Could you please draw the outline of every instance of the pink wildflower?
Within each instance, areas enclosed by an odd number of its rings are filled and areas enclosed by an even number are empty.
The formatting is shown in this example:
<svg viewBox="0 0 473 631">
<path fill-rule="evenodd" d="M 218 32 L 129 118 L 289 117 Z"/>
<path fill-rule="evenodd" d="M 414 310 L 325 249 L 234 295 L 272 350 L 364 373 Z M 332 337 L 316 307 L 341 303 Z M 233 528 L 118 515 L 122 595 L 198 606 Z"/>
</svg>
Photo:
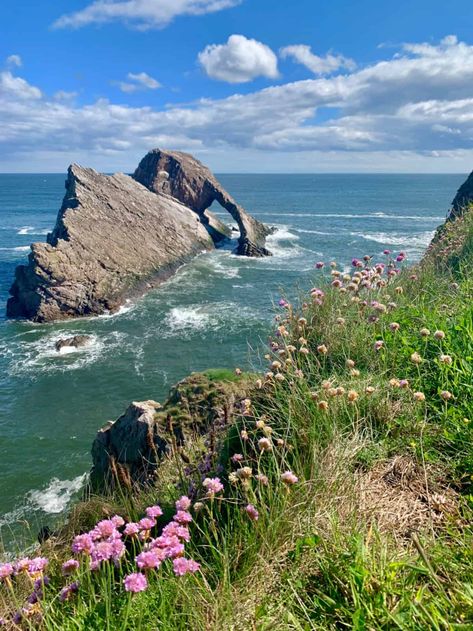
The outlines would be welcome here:
<svg viewBox="0 0 473 631">
<path fill-rule="evenodd" d="M 95 538 L 93 534 L 98 535 L 99 538 L 107 538 L 111 536 L 114 532 L 116 528 L 114 522 L 111 520 L 103 520 L 98 522 L 95 527 L 91 532 L 92 537 Z"/>
<path fill-rule="evenodd" d="M 259 515 L 258 511 L 253 504 L 248 504 L 245 509 L 245 510 L 249 517 L 252 521 L 257 521 L 259 517 Z"/>
<path fill-rule="evenodd" d="M 381 340 L 377 340 L 374 345 L 374 349 L 377 351 L 379 351 L 384 346 L 384 342 Z"/>
<path fill-rule="evenodd" d="M 112 522 L 116 528 L 122 527 L 125 523 L 125 521 L 122 516 L 116 515 L 111 518 L 111 520 Z"/>
<path fill-rule="evenodd" d="M 146 514 L 148 518 L 153 519 L 153 520 L 162 516 L 163 512 L 160 506 L 156 505 L 154 506 L 148 507 L 146 510 Z"/>
<path fill-rule="evenodd" d="M 294 473 L 290 471 L 286 471 L 281 475 L 281 479 L 285 484 L 289 485 L 293 485 L 297 483 L 298 482 L 298 478 Z"/>
<path fill-rule="evenodd" d="M 69 559 L 69 560 L 63 563 L 62 566 L 62 571 L 65 576 L 72 574 L 73 572 L 79 568 L 79 563 L 77 560 L 73 559 Z"/>
<path fill-rule="evenodd" d="M 238 454 L 234 454 L 231 458 L 231 460 L 233 463 L 237 463 L 242 461 L 244 457 L 243 456 L 242 454 L 236 453 Z"/>
<path fill-rule="evenodd" d="M 176 506 L 176 510 L 181 511 L 188 511 L 191 506 L 191 500 L 186 496 L 181 496 L 181 498 L 180 499 L 176 501 L 175 506 Z"/>
<path fill-rule="evenodd" d="M 193 560 L 189 559 L 185 559 L 184 556 L 173 560 L 173 569 L 174 573 L 178 576 L 182 576 L 188 573 L 194 573 L 198 571 L 200 567 L 198 563 Z"/>
<path fill-rule="evenodd" d="M 139 524 L 132 522 L 126 524 L 124 531 L 125 535 L 130 536 L 136 535 L 140 532 L 140 528 Z"/>
<path fill-rule="evenodd" d="M 90 554 L 94 548 L 94 544 L 91 535 L 87 533 L 85 534 L 79 535 L 74 538 L 72 546 L 72 551 L 77 554 L 82 552 L 86 554 Z"/>
<path fill-rule="evenodd" d="M 8 578 L 13 575 L 14 571 L 14 566 L 10 563 L 3 563 L 1 564 L 0 565 L 0 581 L 4 579 Z"/>
<path fill-rule="evenodd" d="M 179 511 L 174 515 L 173 519 L 177 522 L 184 525 L 190 523 L 193 519 L 190 513 L 186 511 Z"/>
<path fill-rule="evenodd" d="M 148 517 L 144 517 L 138 522 L 140 529 L 144 531 L 148 531 L 152 529 L 156 524 L 156 520 L 152 518 Z"/>
<path fill-rule="evenodd" d="M 149 551 L 145 551 L 139 554 L 135 559 L 138 567 L 141 570 L 146 570 L 155 569 L 159 568 L 163 559 L 161 554 L 159 554 L 157 550 L 151 550 Z"/>
<path fill-rule="evenodd" d="M 216 478 L 205 478 L 202 485 L 206 488 L 208 496 L 212 496 L 222 491 L 224 487 L 219 478 L 215 477 Z"/>
<path fill-rule="evenodd" d="M 324 262 L 320 261 L 318 262 L 317 262 L 315 266 L 317 270 L 318 269 L 322 269 L 324 266 Z"/>
<path fill-rule="evenodd" d="M 136 593 L 141 592 L 146 590 L 148 585 L 147 580 L 145 575 L 141 573 L 132 573 L 125 577 L 124 581 L 124 587 L 127 592 Z"/>
<path fill-rule="evenodd" d="M 29 574 L 33 576 L 43 573 L 49 562 L 47 558 L 41 557 L 37 557 L 33 559 L 29 562 L 28 570 Z"/>
</svg>

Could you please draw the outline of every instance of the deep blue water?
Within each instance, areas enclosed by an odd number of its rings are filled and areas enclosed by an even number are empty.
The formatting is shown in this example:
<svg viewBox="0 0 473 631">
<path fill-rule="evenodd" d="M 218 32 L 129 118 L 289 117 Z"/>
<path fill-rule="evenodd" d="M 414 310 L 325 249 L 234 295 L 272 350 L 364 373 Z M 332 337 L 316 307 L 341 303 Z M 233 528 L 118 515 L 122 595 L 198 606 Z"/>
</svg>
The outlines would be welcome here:
<svg viewBox="0 0 473 631">
<path fill-rule="evenodd" d="M 221 182 L 252 215 L 278 228 L 268 243 L 275 256 L 264 259 L 245 259 L 233 256 L 228 249 L 202 255 L 180 270 L 175 277 L 134 304 L 128 304 L 119 315 L 56 324 L 34 325 L 4 320 L 5 305 L 15 266 L 26 260 L 30 242 L 43 240 L 53 225 L 62 200 L 65 175 L 0 175 L 0 402 L 0 525 L 4 539 L 10 539 L 9 530 L 25 517 L 33 522 L 33 528 L 64 510 L 83 482 L 83 474 L 90 468 L 90 447 L 97 429 L 106 421 L 117 417 L 131 400 L 164 398 L 170 386 L 189 372 L 217 366 L 247 366 L 250 346 L 257 346 L 267 333 L 272 317 L 272 303 L 283 287 L 310 286 L 316 260 L 335 260 L 345 264 L 355 255 L 380 255 L 384 247 L 406 250 L 412 262 L 420 257 L 436 226 L 440 224 L 464 175 L 221 175 Z M 83 333 L 94 335 L 94 346 L 74 354 L 60 355 L 54 350 L 54 342 L 62 336 Z"/>
</svg>

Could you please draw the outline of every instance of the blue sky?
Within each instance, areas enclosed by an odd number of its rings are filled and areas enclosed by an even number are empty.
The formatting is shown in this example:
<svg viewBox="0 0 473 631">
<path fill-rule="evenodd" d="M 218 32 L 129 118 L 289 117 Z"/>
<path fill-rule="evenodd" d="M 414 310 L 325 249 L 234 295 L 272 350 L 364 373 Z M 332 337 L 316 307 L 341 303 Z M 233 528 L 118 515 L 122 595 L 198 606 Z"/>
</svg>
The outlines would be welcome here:
<svg viewBox="0 0 473 631">
<path fill-rule="evenodd" d="M 4 0 L 0 6 L 0 171 L 64 171 L 72 160 L 104 171 L 133 170 L 143 153 L 155 146 L 191 151 L 218 172 L 371 172 L 468 172 L 473 166 L 473 4 L 467 1 L 409 0 L 386 1 L 308 0 L 127 0 L 21 0 Z"/>
</svg>

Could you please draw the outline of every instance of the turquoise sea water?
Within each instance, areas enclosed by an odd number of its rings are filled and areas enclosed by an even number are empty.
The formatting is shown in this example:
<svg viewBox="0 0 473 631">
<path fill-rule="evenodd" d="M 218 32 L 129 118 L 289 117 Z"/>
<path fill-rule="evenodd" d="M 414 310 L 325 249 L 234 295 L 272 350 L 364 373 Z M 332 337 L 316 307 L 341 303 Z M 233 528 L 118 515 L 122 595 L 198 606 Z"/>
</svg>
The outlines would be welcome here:
<svg viewBox="0 0 473 631">
<path fill-rule="evenodd" d="M 0 533 L 7 541 L 22 520 L 29 519 L 34 530 L 63 512 L 81 487 L 90 464 L 90 445 L 99 426 L 121 414 L 131 400 L 163 399 L 172 384 L 190 372 L 216 366 L 248 366 L 250 346 L 256 347 L 267 336 L 273 314 L 272 302 L 279 296 L 281 288 L 310 287 L 315 261 L 333 259 L 345 263 L 362 254 L 380 255 L 385 247 L 406 251 L 413 262 L 421 256 L 436 226 L 440 224 L 464 175 L 222 175 L 219 180 L 255 217 L 278 228 L 268 243 L 275 256 L 264 259 L 246 259 L 233 256 L 230 248 L 204 254 L 183 268 L 170 280 L 137 302 L 126 304 L 119 314 L 64 323 L 35 325 L 4 320 L 6 299 L 16 265 L 26 260 L 30 242 L 44 240 L 52 227 L 63 196 L 64 175 L 0 175 Z M 93 335 L 94 345 L 74 353 L 59 355 L 53 347 L 57 339 L 79 333 Z"/>
</svg>

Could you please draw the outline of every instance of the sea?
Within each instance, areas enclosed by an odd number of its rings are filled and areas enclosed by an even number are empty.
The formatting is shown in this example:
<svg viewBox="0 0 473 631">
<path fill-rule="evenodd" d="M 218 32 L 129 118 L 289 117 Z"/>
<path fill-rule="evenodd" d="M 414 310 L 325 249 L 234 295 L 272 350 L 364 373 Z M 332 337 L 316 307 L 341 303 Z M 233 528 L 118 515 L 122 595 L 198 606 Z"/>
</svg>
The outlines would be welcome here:
<svg viewBox="0 0 473 631">
<path fill-rule="evenodd" d="M 164 400 L 171 385 L 192 372 L 217 367 L 258 368 L 259 354 L 271 328 L 277 300 L 313 286 L 316 281 L 315 262 L 337 260 L 343 268 L 355 256 L 371 255 L 382 258 L 383 248 L 406 251 L 410 262 L 418 261 L 436 230 L 466 174 L 450 175 L 255 175 L 227 174 L 218 176 L 223 185 L 254 217 L 276 228 L 267 243 L 274 256 L 257 260 L 232 255 L 233 244 L 199 256 L 182 268 L 169 280 L 142 298 L 125 304 L 117 314 L 47 324 L 7 321 L 5 308 L 16 265 L 26 262 L 31 242 L 43 241 L 54 225 L 64 192 L 64 174 L 0 174 L 0 547 L 22 547 L 42 526 L 56 524 L 80 494 L 91 464 L 90 448 L 97 430 L 109 420 L 117 418 L 130 402 L 149 399 Z M 57 339 L 78 334 L 92 335 L 93 345 L 64 355 L 54 350 Z M 231 225 L 232 219 L 218 205 L 212 209 Z"/>
</svg>

